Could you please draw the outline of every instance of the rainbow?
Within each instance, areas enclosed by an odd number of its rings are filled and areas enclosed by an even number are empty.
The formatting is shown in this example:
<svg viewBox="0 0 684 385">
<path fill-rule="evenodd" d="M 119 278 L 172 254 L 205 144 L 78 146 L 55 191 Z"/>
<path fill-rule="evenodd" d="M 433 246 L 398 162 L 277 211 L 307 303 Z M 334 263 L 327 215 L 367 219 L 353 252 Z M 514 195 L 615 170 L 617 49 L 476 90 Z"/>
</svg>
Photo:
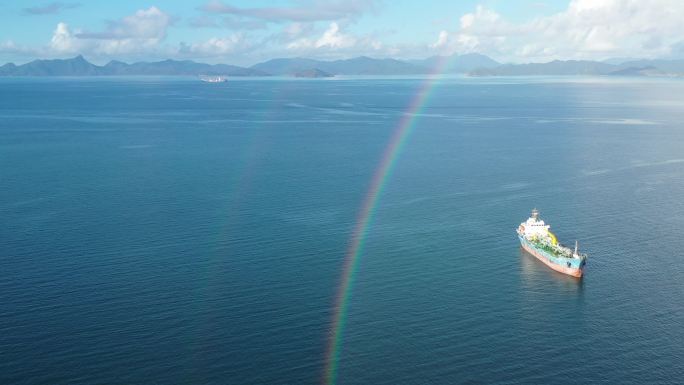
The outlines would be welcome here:
<svg viewBox="0 0 684 385">
<path fill-rule="evenodd" d="M 379 199 L 391 175 L 401 151 L 414 127 L 420 111 L 430 96 L 430 92 L 438 81 L 438 77 L 434 76 L 440 73 L 448 61 L 444 56 L 435 66 L 430 77 L 426 78 L 403 114 L 386 147 L 379 164 L 375 171 L 368 190 L 358 215 L 346 255 L 339 288 L 338 287 L 326 356 L 323 384 L 336 385 L 338 363 L 349 303 L 356 273 L 367 235 L 375 213 Z"/>
</svg>

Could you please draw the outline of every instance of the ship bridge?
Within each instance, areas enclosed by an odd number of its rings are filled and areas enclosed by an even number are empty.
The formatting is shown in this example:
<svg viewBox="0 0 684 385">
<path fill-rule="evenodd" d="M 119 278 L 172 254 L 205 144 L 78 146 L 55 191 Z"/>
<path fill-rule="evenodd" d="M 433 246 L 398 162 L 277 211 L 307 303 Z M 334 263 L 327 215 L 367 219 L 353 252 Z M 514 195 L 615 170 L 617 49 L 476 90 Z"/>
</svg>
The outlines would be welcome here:
<svg viewBox="0 0 684 385">
<path fill-rule="evenodd" d="M 545 224 L 545 222 L 539 218 L 539 212 L 536 208 L 531 212 L 531 217 L 521 224 L 518 230 L 520 234 L 524 236 L 529 239 L 536 238 L 550 238 L 555 245 L 555 237 L 549 230 L 550 226 Z"/>
</svg>

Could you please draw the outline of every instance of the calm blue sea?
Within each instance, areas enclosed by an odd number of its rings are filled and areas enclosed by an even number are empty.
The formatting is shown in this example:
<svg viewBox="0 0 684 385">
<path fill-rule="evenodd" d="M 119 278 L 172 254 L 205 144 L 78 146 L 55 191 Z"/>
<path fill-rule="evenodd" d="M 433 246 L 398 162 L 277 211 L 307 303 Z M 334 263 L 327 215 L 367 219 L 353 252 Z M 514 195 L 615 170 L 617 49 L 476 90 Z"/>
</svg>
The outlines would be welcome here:
<svg viewBox="0 0 684 385">
<path fill-rule="evenodd" d="M 322 380 L 334 302 L 346 251 L 360 209 L 389 139 L 422 85 L 422 79 L 238 80 L 216 85 L 180 78 L 26 79 L 0 79 L 0 384 L 318 384 Z M 415 124 L 377 206 L 351 296 L 339 364 L 338 384 L 682 384 L 684 369 L 684 79 L 557 78 L 447 78 L 437 82 Z M 580 240 L 580 249 L 590 255 L 583 281 L 557 274 L 521 251 L 514 230 L 536 206 L 564 244 Z"/>
</svg>

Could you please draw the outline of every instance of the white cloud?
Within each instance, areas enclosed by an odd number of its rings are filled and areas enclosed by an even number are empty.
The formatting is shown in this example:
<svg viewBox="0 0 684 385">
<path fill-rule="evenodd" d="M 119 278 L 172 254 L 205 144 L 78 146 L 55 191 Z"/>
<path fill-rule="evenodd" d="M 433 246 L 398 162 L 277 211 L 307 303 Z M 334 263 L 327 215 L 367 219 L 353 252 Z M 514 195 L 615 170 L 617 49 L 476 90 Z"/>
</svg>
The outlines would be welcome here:
<svg viewBox="0 0 684 385">
<path fill-rule="evenodd" d="M 96 32 L 86 32 L 79 30 L 73 30 L 64 22 L 58 23 L 46 52 L 46 56 L 64 56 L 78 53 L 93 56 L 106 56 L 154 53 L 161 49 L 160 44 L 166 37 L 167 30 L 173 20 L 170 16 L 156 7 L 138 10 L 133 14 L 108 23 L 108 27 L 104 31 Z"/>
<path fill-rule="evenodd" d="M 19 54 L 23 53 L 24 51 L 25 50 L 21 47 L 17 46 L 17 44 L 12 40 L 7 40 L 5 41 L 0 43 L 0 52 L 4 53 Z"/>
<path fill-rule="evenodd" d="M 190 43 L 192 44 L 181 43 L 179 53 L 184 56 L 197 57 L 217 57 L 229 55 L 239 52 L 245 51 L 251 48 L 244 36 L 240 34 L 235 34 L 228 37 L 222 38 L 214 37 L 202 42 Z"/>
<path fill-rule="evenodd" d="M 347 48 L 352 46 L 356 43 L 356 39 L 350 35 L 344 34 L 340 32 L 339 26 L 335 21 L 329 25 L 329 27 L 319 39 L 315 43 L 316 48 L 326 47 L 335 48 Z"/>
<path fill-rule="evenodd" d="M 599 59 L 612 56 L 659 57 L 671 55 L 681 39 L 681 22 L 684 18 L 684 2 L 677 0 L 653 0 L 648 2 L 635 0 L 573 0 L 563 12 L 522 23 L 512 23 L 491 9 L 479 6 L 472 12 L 461 16 L 458 28 L 453 31 L 441 31 L 432 48 L 444 53 L 463 52 L 480 52 L 504 59 L 518 61 L 561 59 Z"/>
<path fill-rule="evenodd" d="M 38 48 L 30 48 L 18 46 L 11 40 L 0 42 L 0 53 L 12 55 L 45 58 L 58 58 L 82 54 L 90 59 L 101 60 L 117 59 L 144 60 L 170 58 L 226 58 L 232 55 L 248 53 L 257 45 L 240 32 L 223 37 L 213 37 L 206 40 L 175 45 L 166 42 L 167 29 L 173 24 L 173 17 L 156 7 L 149 7 L 114 21 L 110 21 L 102 31 L 86 31 L 71 27 L 65 22 L 58 23 L 48 44 Z"/>
<path fill-rule="evenodd" d="M 446 30 L 441 30 L 439 34 L 436 42 L 430 45 L 431 48 L 441 49 L 445 47 L 448 43 L 449 39 L 449 34 Z"/>
<path fill-rule="evenodd" d="M 343 32 L 340 26 L 337 22 L 332 22 L 319 38 L 303 37 L 297 38 L 289 42 L 286 46 L 288 50 L 313 53 L 317 51 L 347 51 L 354 50 L 358 51 L 377 50 L 382 49 L 382 44 L 378 41 L 368 36 L 359 37 Z M 301 35 L 301 25 L 292 25 L 285 30 L 286 33 L 295 37 Z"/>
<path fill-rule="evenodd" d="M 172 21 L 171 16 L 156 7 L 153 6 L 147 9 L 142 9 L 137 11 L 132 15 L 127 16 L 119 20 L 109 22 L 108 28 L 104 31 L 100 32 L 83 32 L 78 34 L 77 37 L 83 39 L 92 39 L 115 40 L 130 39 L 161 40 L 166 36 L 166 32 Z"/>
<path fill-rule="evenodd" d="M 74 37 L 66 23 L 60 22 L 54 31 L 50 44 L 50 48 L 54 51 L 60 53 L 71 53 L 77 51 L 80 47 L 78 40 Z"/>
<path fill-rule="evenodd" d="M 684 0 L 571 0 L 564 11 L 522 22 L 511 21 L 491 8 L 479 6 L 458 18 L 451 29 L 444 29 L 430 42 L 411 40 L 399 43 L 391 38 L 392 31 L 359 32 L 354 30 L 355 21 L 374 10 L 379 0 L 292 0 L 286 5 L 267 7 L 234 7 L 218 1 L 208 2 L 199 12 L 184 19 L 184 25 L 199 28 L 227 29 L 226 33 L 212 33 L 209 39 L 178 44 L 167 40 L 168 30 L 176 24 L 172 16 L 155 6 L 139 10 L 129 15 L 108 22 L 99 30 L 83 30 L 63 22 L 58 23 L 49 42 L 42 46 L 24 46 L 10 40 L 0 43 L 0 52 L 9 57 L 64 57 L 80 53 L 99 61 L 114 58 L 126 60 L 178 57 L 212 57 L 230 62 L 248 62 L 282 56 L 304 56 L 327 59 L 366 55 L 378 57 L 419 58 L 438 53 L 442 54 L 476 52 L 487 54 L 504 61 L 546 61 L 556 59 L 603 59 L 609 57 L 684 57 L 684 38 L 681 34 L 681 26 L 684 19 Z M 52 6 L 42 11 L 52 11 L 60 7 Z"/>
</svg>

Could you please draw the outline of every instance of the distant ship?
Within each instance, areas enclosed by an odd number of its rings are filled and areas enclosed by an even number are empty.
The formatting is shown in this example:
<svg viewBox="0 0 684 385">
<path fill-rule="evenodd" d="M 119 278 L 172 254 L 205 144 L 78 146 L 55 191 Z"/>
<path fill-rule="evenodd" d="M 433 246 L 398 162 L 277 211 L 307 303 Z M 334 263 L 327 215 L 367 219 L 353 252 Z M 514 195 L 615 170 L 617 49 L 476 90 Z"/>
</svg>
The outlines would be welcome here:
<svg viewBox="0 0 684 385">
<path fill-rule="evenodd" d="M 587 255 L 578 253 L 578 242 L 575 243 L 575 249 L 573 250 L 558 243 L 556 236 L 549 229 L 550 226 L 540 219 L 538 210 L 534 209 L 529 218 L 518 227 L 517 231 L 521 245 L 528 252 L 544 263 L 552 269 L 562 273 L 576 277 L 582 277 L 584 268 L 586 263 Z"/>
<path fill-rule="evenodd" d="M 219 83 L 226 82 L 228 81 L 227 77 L 223 76 L 214 76 L 202 75 L 199 77 L 201 81 L 211 83 Z"/>
</svg>

